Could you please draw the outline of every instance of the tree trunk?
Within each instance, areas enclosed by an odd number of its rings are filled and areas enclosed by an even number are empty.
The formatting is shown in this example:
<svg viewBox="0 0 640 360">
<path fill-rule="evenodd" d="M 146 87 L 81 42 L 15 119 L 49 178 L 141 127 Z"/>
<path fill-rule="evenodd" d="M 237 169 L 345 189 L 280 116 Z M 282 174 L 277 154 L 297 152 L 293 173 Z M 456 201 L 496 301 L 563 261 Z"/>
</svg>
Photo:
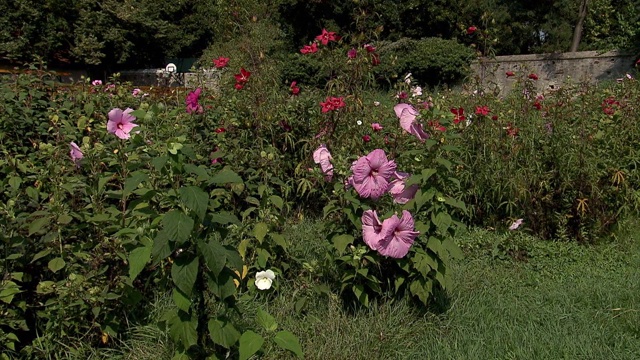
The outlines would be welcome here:
<svg viewBox="0 0 640 360">
<path fill-rule="evenodd" d="M 578 17 L 578 20 L 574 29 L 573 37 L 571 45 L 570 52 L 576 52 L 578 49 L 580 41 L 582 36 L 583 24 L 587 14 L 587 8 L 588 0 L 582 0 L 580 6 Z"/>
</svg>

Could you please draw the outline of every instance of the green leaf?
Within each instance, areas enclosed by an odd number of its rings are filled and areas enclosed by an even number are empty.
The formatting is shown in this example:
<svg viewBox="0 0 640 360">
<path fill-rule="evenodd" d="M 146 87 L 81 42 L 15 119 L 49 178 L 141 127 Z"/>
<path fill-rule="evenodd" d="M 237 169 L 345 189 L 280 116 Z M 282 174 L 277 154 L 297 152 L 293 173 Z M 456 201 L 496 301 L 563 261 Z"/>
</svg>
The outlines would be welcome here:
<svg viewBox="0 0 640 360">
<path fill-rule="evenodd" d="M 190 237 L 194 224 L 194 220 L 179 210 L 173 210 L 164 215 L 162 222 L 166 234 L 170 240 L 174 240 L 178 245 L 183 243 Z"/>
<path fill-rule="evenodd" d="M 184 171 L 195 175 L 198 177 L 198 181 L 209 180 L 210 178 L 209 174 L 206 168 L 197 166 L 193 164 L 185 164 L 184 167 Z"/>
<path fill-rule="evenodd" d="M 179 189 L 181 199 L 185 206 L 195 212 L 198 217 L 203 220 L 205 216 L 209 201 L 209 197 L 207 193 L 200 188 L 196 186 L 191 186 L 187 187 L 183 187 Z"/>
<path fill-rule="evenodd" d="M 229 297 L 234 295 L 236 292 L 236 287 L 234 281 L 233 283 L 235 273 L 228 269 L 224 269 L 216 279 L 209 278 L 208 284 L 211 292 L 221 300 L 223 300 Z"/>
<path fill-rule="evenodd" d="M 172 297 L 175 305 L 181 310 L 188 313 L 191 305 L 191 301 L 190 297 L 185 294 L 177 288 L 174 288 L 172 292 Z"/>
<path fill-rule="evenodd" d="M 267 331 L 272 332 L 276 330 L 278 326 L 276 321 L 275 318 L 265 311 L 260 308 L 258 308 L 256 318 L 258 323 Z"/>
<path fill-rule="evenodd" d="M 142 119 L 143 118 L 146 116 L 146 111 L 145 111 L 141 109 L 138 109 L 131 112 L 130 115 L 134 116 L 134 117 Z"/>
<path fill-rule="evenodd" d="M 354 239 L 353 235 L 343 234 L 342 235 L 338 235 L 333 237 L 333 243 L 335 248 L 338 252 L 340 255 L 344 253 L 345 250 L 348 245 L 353 243 Z"/>
<path fill-rule="evenodd" d="M 226 263 L 226 249 L 221 245 L 219 241 L 213 239 L 206 243 L 204 241 L 198 242 L 198 247 L 203 258 L 207 266 L 212 273 L 217 277 L 220 273 L 224 267 Z"/>
<path fill-rule="evenodd" d="M 189 349 L 192 346 L 197 344 L 197 326 L 198 322 L 196 317 L 192 317 L 187 313 L 178 310 L 178 314 L 169 318 L 168 322 L 169 328 L 169 333 L 173 340 L 181 344 L 185 349 Z"/>
<path fill-rule="evenodd" d="M 279 331 L 274 338 L 275 343 L 282 348 L 288 350 L 292 352 L 299 358 L 303 358 L 303 352 L 301 346 L 297 337 L 292 333 L 288 331 Z"/>
<path fill-rule="evenodd" d="M 454 259 L 461 259 L 464 257 L 462 252 L 458 245 L 457 245 L 453 239 L 448 237 L 442 243 L 442 245 L 449 253 Z"/>
<path fill-rule="evenodd" d="M 44 227 L 48 225 L 50 221 L 49 217 L 45 216 L 37 219 L 31 222 L 28 229 L 28 235 L 30 236 L 43 230 Z"/>
<path fill-rule="evenodd" d="M 259 351 L 264 343 L 264 339 L 258 334 L 250 330 L 243 333 L 239 340 L 239 360 L 246 360 Z"/>
<path fill-rule="evenodd" d="M 213 342 L 225 348 L 229 349 L 240 339 L 241 335 L 236 329 L 231 322 L 226 319 L 222 318 L 215 319 L 210 319 L 208 324 L 208 328 L 211 338 Z"/>
<path fill-rule="evenodd" d="M 432 291 L 432 283 L 433 282 L 421 279 L 417 279 L 412 281 L 410 285 L 410 291 L 413 295 L 418 297 L 423 304 L 427 304 Z"/>
<path fill-rule="evenodd" d="M 198 257 L 181 256 L 176 259 L 172 265 L 171 272 L 172 280 L 177 287 L 188 296 L 191 296 L 194 285 L 197 277 L 199 266 L 199 262 Z"/>
<path fill-rule="evenodd" d="M 73 219 L 73 217 L 67 214 L 62 214 L 58 216 L 57 220 L 58 224 L 65 225 L 69 224 Z"/>
<path fill-rule="evenodd" d="M 288 246 L 286 240 L 284 236 L 278 233 L 270 233 L 269 235 L 270 237 L 275 243 L 276 244 L 280 246 L 284 249 L 286 250 Z"/>
<path fill-rule="evenodd" d="M 153 245 L 151 254 L 155 264 L 156 263 L 165 258 L 169 256 L 173 251 L 170 246 L 169 241 L 168 235 L 163 231 L 159 231 L 153 241 Z"/>
<path fill-rule="evenodd" d="M 130 252 L 128 261 L 129 263 L 129 278 L 133 281 L 144 268 L 151 258 L 152 246 L 143 246 L 135 249 Z"/>
<path fill-rule="evenodd" d="M 138 187 L 138 185 L 144 181 L 148 181 L 148 175 L 142 172 L 138 171 L 135 172 L 130 175 L 125 181 L 123 192 L 123 196 L 125 196 L 129 194 Z"/>
<path fill-rule="evenodd" d="M 278 196 L 274 195 L 273 195 L 269 198 L 271 202 L 272 203 L 280 210 L 282 210 L 284 205 L 284 202 L 282 198 Z"/>
<path fill-rule="evenodd" d="M 0 300 L 6 303 L 6 304 L 10 304 L 12 301 L 15 295 L 21 292 L 21 291 L 18 285 L 12 281 L 7 281 L 1 285 L 0 296 Z"/>
<path fill-rule="evenodd" d="M 432 221 L 434 225 L 438 228 L 438 230 L 444 234 L 450 226 L 452 222 L 452 218 L 449 214 L 444 212 L 441 212 L 434 216 L 432 213 Z"/>
<path fill-rule="evenodd" d="M 66 263 L 65 262 L 62 258 L 55 258 L 51 260 L 50 260 L 48 264 L 48 268 L 53 272 L 55 273 L 65 267 Z"/>
<path fill-rule="evenodd" d="M 239 183 L 243 183 L 242 178 L 233 171 L 227 169 L 223 169 L 212 177 L 209 182 L 211 184 L 218 184 Z"/>
<path fill-rule="evenodd" d="M 50 249 L 46 249 L 44 250 L 43 250 L 34 255 L 31 261 L 31 263 L 32 263 L 41 258 L 46 256 L 52 252 L 52 250 Z"/>
<path fill-rule="evenodd" d="M 268 232 L 268 225 L 264 223 L 260 222 L 255 225 L 253 231 L 254 236 L 258 239 L 259 243 L 263 243 L 264 238 Z"/>
<path fill-rule="evenodd" d="M 423 184 L 425 184 L 429 178 L 433 175 L 437 173 L 437 170 L 435 169 L 430 168 L 426 169 L 423 169 L 421 173 L 422 176 L 421 180 Z"/>
<path fill-rule="evenodd" d="M 211 221 L 222 225 L 231 224 L 233 224 L 240 225 L 241 223 L 238 218 L 234 215 L 230 213 L 226 212 L 217 212 L 219 213 L 212 214 L 211 217 Z"/>
</svg>

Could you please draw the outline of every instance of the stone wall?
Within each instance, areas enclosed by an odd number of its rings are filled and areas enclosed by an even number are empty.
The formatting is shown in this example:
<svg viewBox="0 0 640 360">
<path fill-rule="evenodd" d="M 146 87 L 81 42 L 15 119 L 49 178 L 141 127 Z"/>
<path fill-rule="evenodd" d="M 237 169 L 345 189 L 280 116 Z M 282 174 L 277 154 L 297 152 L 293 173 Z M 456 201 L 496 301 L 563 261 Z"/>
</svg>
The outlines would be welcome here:
<svg viewBox="0 0 640 360">
<path fill-rule="evenodd" d="M 135 86 L 159 86 L 182 87 L 190 88 L 203 87 L 211 89 L 217 89 L 221 72 L 215 69 L 205 70 L 201 72 L 187 73 L 170 73 L 162 69 L 148 69 L 144 70 L 120 71 L 120 80 L 130 82 Z"/>
<path fill-rule="evenodd" d="M 613 51 L 604 53 L 599 53 L 595 51 L 584 51 L 582 52 L 524 55 L 498 56 L 494 59 L 484 58 L 472 64 L 472 69 L 483 88 L 499 89 L 500 94 L 504 94 L 510 91 L 519 78 L 525 77 L 531 73 L 535 73 L 539 78 L 535 83 L 539 94 L 557 89 L 568 81 L 593 83 L 621 78 L 632 72 L 636 55 Z M 509 77 L 505 76 L 508 71 L 514 72 L 516 76 Z"/>
</svg>

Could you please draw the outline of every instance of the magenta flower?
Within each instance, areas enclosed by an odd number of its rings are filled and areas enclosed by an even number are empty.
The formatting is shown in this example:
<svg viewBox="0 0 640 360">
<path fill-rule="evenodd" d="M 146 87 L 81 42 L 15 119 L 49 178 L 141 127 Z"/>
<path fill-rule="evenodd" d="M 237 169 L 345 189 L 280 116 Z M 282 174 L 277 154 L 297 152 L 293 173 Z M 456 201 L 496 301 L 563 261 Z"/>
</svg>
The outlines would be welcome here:
<svg viewBox="0 0 640 360">
<path fill-rule="evenodd" d="M 377 132 L 378 131 L 380 131 L 384 128 L 378 123 L 372 123 L 371 126 L 373 130 Z"/>
<path fill-rule="evenodd" d="M 320 164 L 321 169 L 325 176 L 325 181 L 331 181 L 333 174 L 333 166 L 330 161 L 332 160 L 331 154 L 324 144 L 322 144 L 314 151 L 313 156 L 314 161 L 316 164 Z"/>
<path fill-rule="evenodd" d="M 387 190 L 393 198 L 395 203 L 401 204 L 405 204 L 414 198 L 419 188 L 418 184 L 414 184 L 406 188 L 406 181 L 410 176 L 410 174 L 401 172 L 395 172 L 395 178 L 389 185 Z"/>
<path fill-rule="evenodd" d="M 74 141 L 69 144 L 70 148 L 70 155 L 72 160 L 78 168 L 79 166 L 80 168 L 80 161 L 83 157 L 83 153 L 79 147 Z"/>
<path fill-rule="evenodd" d="M 402 103 L 397 105 L 393 108 L 400 121 L 400 126 L 406 131 L 411 134 L 415 136 L 421 141 L 423 141 L 429 138 L 429 134 L 424 131 L 421 124 L 417 123 L 416 119 L 419 112 L 409 104 Z"/>
<path fill-rule="evenodd" d="M 100 80 L 93 80 L 92 83 L 93 86 L 98 86 L 102 85 L 102 81 Z"/>
<path fill-rule="evenodd" d="M 395 214 L 391 217 L 383 221 L 382 226 L 381 235 L 382 237 L 378 245 L 377 251 L 382 255 L 394 258 L 402 258 L 406 255 L 419 233 L 414 227 L 414 221 L 411 214 L 407 211 L 403 210 L 401 219 Z"/>
<path fill-rule="evenodd" d="M 137 118 L 130 114 L 133 110 L 133 109 L 128 108 L 124 111 L 119 108 L 115 108 L 110 111 L 108 115 L 109 119 L 107 125 L 107 131 L 114 134 L 121 139 L 129 139 L 131 130 L 138 125 L 132 122 Z"/>
<path fill-rule="evenodd" d="M 186 98 L 186 111 L 190 114 L 195 113 L 199 114 L 203 113 L 203 108 L 199 103 L 199 98 L 202 91 L 202 89 L 198 88 L 194 91 L 189 93 Z"/>
<path fill-rule="evenodd" d="M 355 59 L 357 56 L 357 50 L 355 48 L 351 48 L 347 53 L 348 58 L 351 59 Z"/>
<path fill-rule="evenodd" d="M 353 186 L 360 196 L 366 198 L 371 198 L 375 201 L 386 192 L 390 182 L 394 175 L 396 168 L 396 162 L 388 160 L 384 150 L 380 149 L 375 149 L 367 155 L 359 158 L 351 167 L 353 174 Z"/>
<path fill-rule="evenodd" d="M 361 220 L 362 220 L 363 241 L 373 250 L 378 250 L 379 243 L 381 239 L 382 225 L 375 210 L 368 210 L 363 213 Z"/>
</svg>

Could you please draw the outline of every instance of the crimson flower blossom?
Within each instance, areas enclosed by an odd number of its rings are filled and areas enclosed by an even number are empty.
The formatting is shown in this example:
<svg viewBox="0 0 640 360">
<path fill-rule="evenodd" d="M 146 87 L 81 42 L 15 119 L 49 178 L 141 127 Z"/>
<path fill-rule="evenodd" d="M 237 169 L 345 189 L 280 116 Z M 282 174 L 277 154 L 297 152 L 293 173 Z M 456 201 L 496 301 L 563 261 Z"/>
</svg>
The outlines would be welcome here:
<svg viewBox="0 0 640 360">
<path fill-rule="evenodd" d="M 321 102 L 320 104 L 322 108 L 321 112 L 324 113 L 335 110 L 339 109 L 345 106 L 344 102 L 343 97 L 327 97 L 325 101 L 326 102 Z"/>
<path fill-rule="evenodd" d="M 401 219 L 395 214 L 389 218 L 384 220 L 382 224 L 381 234 L 381 238 L 377 246 L 377 250 L 381 255 L 396 258 L 402 258 L 406 256 L 415 239 L 420 233 L 415 230 L 415 224 L 411 214 L 407 211 L 403 210 Z"/>
<path fill-rule="evenodd" d="M 236 80 L 236 83 L 239 84 L 243 85 L 247 83 L 251 74 L 252 73 L 248 71 L 243 68 L 241 68 L 239 74 L 235 74 L 234 76 Z"/>
<path fill-rule="evenodd" d="M 138 125 L 132 122 L 137 118 L 130 114 L 134 110 L 130 108 L 125 109 L 124 111 L 119 108 L 113 108 L 108 114 L 109 119 L 107 125 L 107 131 L 114 134 L 121 139 L 129 139 L 131 130 Z"/>
<path fill-rule="evenodd" d="M 203 108 L 199 103 L 199 98 L 201 94 L 202 90 L 201 88 L 198 88 L 194 91 L 189 93 L 186 98 L 186 112 L 190 114 L 196 113 L 199 114 L 203 113 Z"/>
<path fill-rule="evenodd" d="M 326 46 L 331 41 L 336 41 L 340 40 L 341 37 L 335 34 L 337 33 L 333 32 L 330 32 L 325 29 L 322 29 L 322 31 L 320 35 L 316 36 L 316 40 L 320 41 L 322 44 Z"/>
<path fill-rule="evenodd" d="M 477 106 L 476 109 L 475 114 L 478 115 L 487 116 L 490 111 L 490 109 L 486 105 L 484 106 Z"/>
<path fill-rule="evenodd" d="M 351 48 L 347 53 L 347 57 L 350 59 L 355 59 L 357 56 L 357 50 L 355 48 Z"/>
<path fill-rule="evenodd" d="M 534 73 L 532 73 L 528 75 L 528 78 L 532 80 L 538 80 L 538 76 Z"/>
<path fill-rule="evenodd" d="M 333 174 L 333 166 L 331 163 L 332 157 L 330 153 L 325 144 L 321 144 L 314 152 L 313 155 L 314 163 L 319 164 L 323 173 L 324 173 L 326 181 L 331 181 Z"/>
<path fill-rule="evenodd" d="M 376 48 L 370 44 L 365 44 L 364 46 L 363 44 L 364 49 L 368 52 L 366 53 L 371 53 L 375 52 Z"/>
<path fill-rule="evenodd" d="M 222 56 L 218 57 L 220 58 L 214 59 L 213 60 L 214 66 L 219 69 L 226 67 L 230 59 Z"/>
<path fill-rule="evenodd" d="M 306 45 L 299 51 L 303 54 L 316 53 L 318 50 L 317 42 L 316 44 L 315 42 L 311 44 L 313 45 Z"/>
<path fill-rule="evenodd" d="M 361 217 L 362 225 L 363 239 L 366 244 L 373 250 L 378 250 L 379 243 L 382 238 L 381 231 L 382 233 L 382 223 L 379 219 L 377 214 L 375 210 L 366 210 Z"/>
<path fill-rule="evenodd" d="M 381 63 L 379 55 L 375 53 L 373 53 L 372 56 L 372 65 L 375 66 L 379 65 Z"/>
<path fill-rule="evenodd" d="M 371 141 L 371 136 L 367 134 L 362 137 L 362 138 L 365 143 L 367 143 Z"/>
<path fill-rule="evenodd" d="M 510 77 L 515 76 L 515 73 L 512 71 L 508 71 L 505 73 L 507 77 Z"/>
<path fill-rule="evenodd" d="M 353 178 L 352 185 L 361 197 L 376 200 L 386 192 L 389 184 L 393 177 L 397 166 L 394 160 L 389 161 L 383 149 L 375 149 L 367 155 L 361 157 L 352 164 L 351 169 L 353 173 Z"/>
<path fill-rule="evenodd" d="M 290 90 L 293 95 L 298 95 L 300 91 L 300 89 L 297 85 L 297 82 L 293 80 L 290 86 Z"/>
<path fill-rule="evenodd" d="M 474 26 L 470 26 L 467 30 L 467 34 L 470 35 L 476 32 L 477 28 Z"/>
<path fill-rule="evenodd" d="M 491 118 L 492 120 L 497 121 L 498 120 L 498 116 L 497 115 L 493 115 Z"/>
<path fill-rule="evenodd" d="M 215 132 L 218 133 L 222 133 L 226 132 L 226 129 L 223 127 L 222 127 L 215 129 Z"/>
<path fill-rule="evenodd" d="M 418 184 L 414 184 L 406 188 L 406 181 L 410 176 L 410 174 L 402 172 L 396 172 L 394 175 L 395 179 L 390 183 L 387 190 L 394 200 L 392 202 L 400 204 L 405 204 L 414 198 L 419 188 Z"/>
<path fill-rule="evenodd" d="M 463 121 L 467 119 L 466 118 L 464 115 L 464 109 L 461 107 L 457 109 L 455 108 L 451 108 L 450 112 L 454 114 L 454 118 L 453 122 L 454 124 L 458 124 Z"/>
<path fill-rule="evenodd" d="M 429 138 L 429 134 L 424 131 L 421 124 L 418 123 L 416 119 L 419 112 L 409 104 L 401 103 L 394 106 L 394 110 L 396 114 L 400 121 L 400 125 L 402 129 L 411 134 L 415 136 L 421 141 L 423 141 Z"/>
<path fill-rule="evenodd" d="M 542 104 L 537 100 L 533 103 L 533 106 L 538 110 L 540 110 L 542 108 Z"/>
<path fill-rule="evenodd" d="M 83 153 L 80 148 L 74 141 L 69 144 L 70 148 L 70 157 L 77 167 L 80 167 L 80 161 L 83 157 Z"/>
</svg>

